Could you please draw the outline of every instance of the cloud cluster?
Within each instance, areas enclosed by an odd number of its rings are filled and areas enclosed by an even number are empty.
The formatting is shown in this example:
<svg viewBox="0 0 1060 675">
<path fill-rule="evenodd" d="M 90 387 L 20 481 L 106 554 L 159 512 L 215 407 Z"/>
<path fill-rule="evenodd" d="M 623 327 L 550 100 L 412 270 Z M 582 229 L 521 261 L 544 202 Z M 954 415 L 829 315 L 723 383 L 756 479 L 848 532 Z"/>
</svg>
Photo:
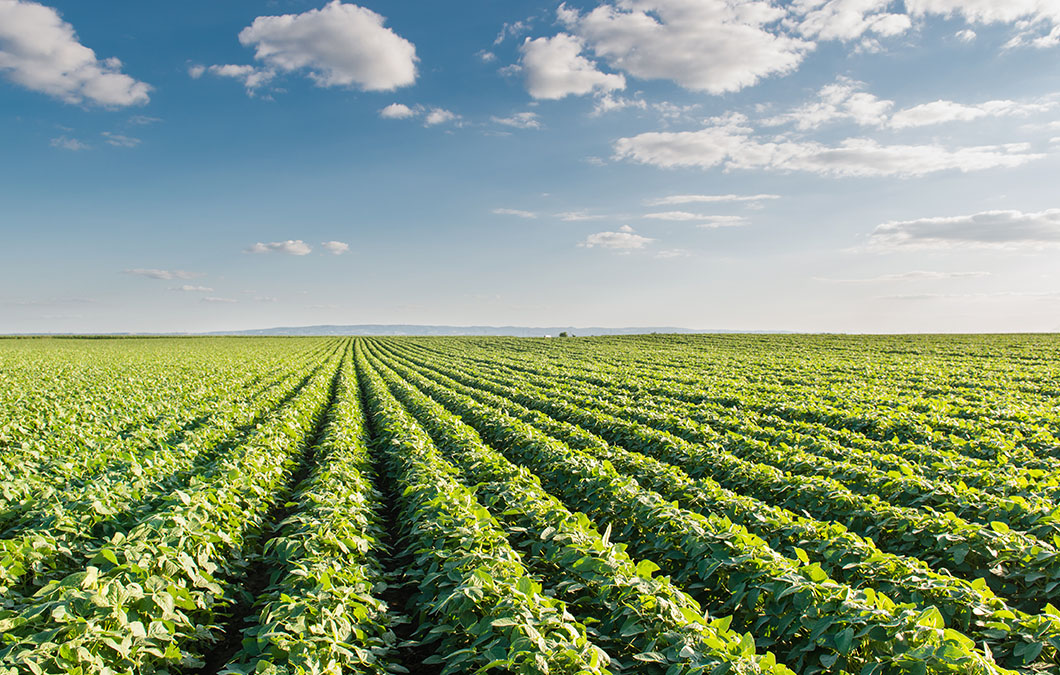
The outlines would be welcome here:
<svg viewBox="0 0 1060 675">
<path fill-rule="evenodd" d="M 420 105 L 410 106 L 399 103 L 392 103 L 379 110 L 379 116 L 384 119 L 409 119 L 418 117 L 422 118 L 424 126 L 432 126 L 452 122 L 457 122 L 461 121 L 461 116 L 449 110 L 438 107 L 428 107 Z"/>
<path fill-rule="evenodd" d="M 647 80 L 667 79 L 688 90 L 722 94 L 753 86 L 766 77 L 787 75 L 797 69 L 808 53 L 823 41 L 859 41 L 856 51 L 880 51 L 880 40 L 904 34 L 914 28 L 914 21 L 928 16 L 961 17 L 969 24 L 1006 23 L 1014 25 L 1016 33 L 1007 46 L 1051 47 L 1060 44 L 1060 5 L 1054 0 L 909 0 L 903 4 L 891 0 L 794 0 L 786 4 L 759 0 L 604 0 L 586 11 L 560 4 L 556 14 L 562 31 L 554 35 L 525 39 L 518 69 L 525 73 L 528 92 L 537 99 L 556 99 L 571 95 L 601 94 L 626 88 L 626 76 Z M 622 107 L 641 106 L 637 99 L 601 98 L 595 114 Z M 975 39 L 975 32 L 965 28 L 956 37 L 965 42 Z"/>
<path fill-rule="evenodd" d="M 984 117 L 1025 116 L 1042 113 L 1056 108 L 1058 102 L 1053 98 L 1034 101 L 992 100 L 979 103 L 966 104 L 945 100 L 938 100 L 894 111 L 895 103 L 864 91 L 865 83 L 840 76 L 834 83 L 824 86 L 818 93 L 816 99 L 782 114 L 762 120 L 762 124 L 769 126 L 792 125 L 802 131 L 817 129 L 829 123 L 845 121 L 864 126 L 900 129 L 960 121 L 970 121 Z"/>
<path fill-rule="evenodd" d="M 0 0 L 0 74 L 16 84 L 54 97 L 68 103 L 91 103 L 107 107 L 120 107 L 146 104 L 149 100 L 150 86 L 121 72 L 122 64 L 117 58 L 99 59 L 93 50 L 81 44 L 72 26 L 63 20 L 55 9 L 27 0 Z"/>
<path fill-rule="evenodd" d="M 996 210 L 961 216 L 921 218 L 912 220 L 887 222 L 877 226 L 871 234 L 870 244 L 884 248 L 899 247 L 946 248 L 953 247 L 985 247 L 1052 246 L 1060 244 L 1060 209 L 1049 209 L 1044 211 L 1027 213 L 1016 210 Z"/>
</svg>

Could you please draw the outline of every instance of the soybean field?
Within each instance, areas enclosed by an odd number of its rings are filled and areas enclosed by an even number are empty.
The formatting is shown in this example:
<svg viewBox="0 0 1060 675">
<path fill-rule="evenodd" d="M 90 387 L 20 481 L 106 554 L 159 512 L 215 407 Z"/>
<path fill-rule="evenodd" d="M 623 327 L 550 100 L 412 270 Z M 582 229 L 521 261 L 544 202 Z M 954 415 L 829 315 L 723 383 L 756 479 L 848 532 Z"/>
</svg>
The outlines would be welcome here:
<svg viewBox="0 0 1060 675">
<path fill-rule="evenodd" d="M 951 674 L 1060 674 L 1060 337 L 1047 335 L 947 336 L 647 335 L 591 338 L 160 338 L 0 340 L 0 671 L 13 674 L 539 674 Z"/>
</svg>

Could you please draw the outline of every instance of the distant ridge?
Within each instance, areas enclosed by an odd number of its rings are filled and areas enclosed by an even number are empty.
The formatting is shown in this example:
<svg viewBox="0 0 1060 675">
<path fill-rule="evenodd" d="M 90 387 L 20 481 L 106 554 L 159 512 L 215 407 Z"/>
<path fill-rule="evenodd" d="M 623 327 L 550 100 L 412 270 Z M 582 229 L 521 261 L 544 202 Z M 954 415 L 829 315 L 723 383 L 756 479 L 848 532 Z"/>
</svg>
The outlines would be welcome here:
<svg viewBox="0 0 1060 675">
<path fill-rule="evenodd" d="M 564 332 L 578 336 L 625 335 L 657 333 L 720 333 L 775 332 L 771 331 L 702 330 L 677 327 L 624 327 L 616 328 L 563 326 L 541 327 L 513 326 L 461 326 L 394 324 L 361 324 L 357 325 L 321 325 L 290 327 L 279 327 L 233 331 L 220 331 L 207 333 L 211 335 L 309 336 L 345 335 L 392 336 L 492 336 L 541 337 L 548 335 L 555 337 Z"/>
</svg>

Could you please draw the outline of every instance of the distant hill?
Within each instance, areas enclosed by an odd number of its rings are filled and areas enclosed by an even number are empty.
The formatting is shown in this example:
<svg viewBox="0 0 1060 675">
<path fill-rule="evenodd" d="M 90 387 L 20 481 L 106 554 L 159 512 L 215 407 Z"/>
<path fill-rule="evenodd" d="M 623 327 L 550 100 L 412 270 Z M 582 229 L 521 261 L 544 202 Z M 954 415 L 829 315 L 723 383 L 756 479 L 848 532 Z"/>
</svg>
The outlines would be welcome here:
<svg viewBox="0 0 1060 675">
<path fill-rule="evenodd" d="M 391 336 L 499 336 L 530 337 L 557 336 L 563 331 L 578 336 L 623 335 L 658 333 L 734 333 L 747 331 L 723 330 L 699 330 L 677 327 L 626 327 L 618 328 L 562 326 L 544 327 L 510 326 L 466 326 L 383 324 L 363 324 L 359 325 L 322 325 L 291 327 L 280 327 L 234 331 L 219 331 L 208 334 L 213 335 L 309 336 L 345 335 Z"/>
</svg>

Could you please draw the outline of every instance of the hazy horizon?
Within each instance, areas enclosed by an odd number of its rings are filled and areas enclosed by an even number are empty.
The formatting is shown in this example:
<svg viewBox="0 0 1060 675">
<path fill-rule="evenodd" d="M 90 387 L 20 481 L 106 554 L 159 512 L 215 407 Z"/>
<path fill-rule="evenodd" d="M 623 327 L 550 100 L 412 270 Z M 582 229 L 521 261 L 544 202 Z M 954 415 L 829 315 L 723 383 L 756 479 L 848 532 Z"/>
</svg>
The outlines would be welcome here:
<svg viewBox="0 0 1060 675">
<path fill-rule="evenodd" d="M 0 333 L 210 332 L 327 324 L 666 326 L 721 330 L 863 333 L 1060 332 L 1060 2 L 1031 0 L 794 0 L 629 0 L 510 3 L 400 3 L 291 0 L 159 3 L 0 0 L 0 231 L 4 238 L 0 283 Z"/>
</svg>

